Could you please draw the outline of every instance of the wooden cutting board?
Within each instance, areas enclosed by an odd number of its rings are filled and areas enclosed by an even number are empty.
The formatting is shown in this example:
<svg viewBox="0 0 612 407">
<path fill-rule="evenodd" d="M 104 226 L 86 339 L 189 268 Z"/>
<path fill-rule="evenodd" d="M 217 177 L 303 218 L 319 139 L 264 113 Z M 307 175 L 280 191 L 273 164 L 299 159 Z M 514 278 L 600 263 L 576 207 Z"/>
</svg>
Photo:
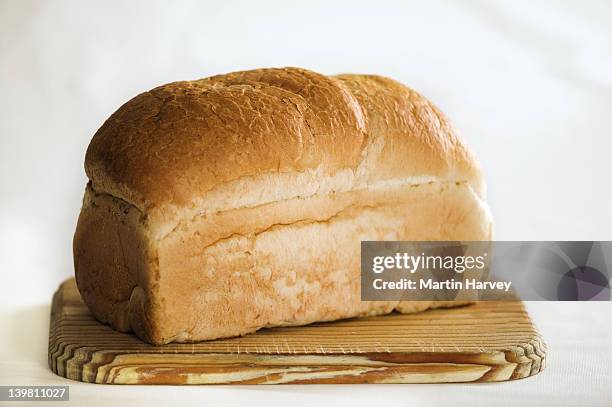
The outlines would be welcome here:
<svg viewBox="0 0 612 407">
<path fill-rule="evenodd" d="M 49 366 L 57 375 L 84 382 L 119 384 L 265 384 L 288 383 L 417 383 L 502 381 L 523 378 L 539 373 L 545 366 L 546 348 L 521 302 L 484 302 L 460 308 L 435 310 L 406 315 L 395 314 L 384 316 L 314 324 L 308 326 L 267 329 L 243 337 L 190 344 L 173 344 L 157 347 L 145 343 L 132 335 L 119 333 L 93 319 L 80 297 L 73 278 L 62 284 L 54 296 L 52 305 L 49 344 Z"/>
</svg>

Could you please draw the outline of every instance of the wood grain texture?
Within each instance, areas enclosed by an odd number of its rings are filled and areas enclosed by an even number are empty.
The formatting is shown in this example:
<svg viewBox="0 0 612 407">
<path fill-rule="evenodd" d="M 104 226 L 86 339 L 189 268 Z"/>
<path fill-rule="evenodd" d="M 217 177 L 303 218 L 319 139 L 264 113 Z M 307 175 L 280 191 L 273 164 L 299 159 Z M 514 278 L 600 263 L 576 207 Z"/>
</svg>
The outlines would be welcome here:
<svg viewBox="0 0 612 407">
<path fill-rule="evenodd" d="M 52 305 L 49 344 L 49 366 L 57 375 L 84 382 L 115 384 L 266 384 L 289 383 L 418 383 L 500 381 L 523 378 L 537 374 L 545 368 L 546 347 L 521 302 L 484 302 L 460 308 L 432 310 L 416 314 L 384 316 L 314 324 L 308 326 L 266 329 L 244 337 L 187 344 L 173 344 L 157 347 L 145 343 L 132 335 L 119 333 L 93 319 L 80 297 L 73 278 L 62 284 L 54 296 Z"/>
</svg>

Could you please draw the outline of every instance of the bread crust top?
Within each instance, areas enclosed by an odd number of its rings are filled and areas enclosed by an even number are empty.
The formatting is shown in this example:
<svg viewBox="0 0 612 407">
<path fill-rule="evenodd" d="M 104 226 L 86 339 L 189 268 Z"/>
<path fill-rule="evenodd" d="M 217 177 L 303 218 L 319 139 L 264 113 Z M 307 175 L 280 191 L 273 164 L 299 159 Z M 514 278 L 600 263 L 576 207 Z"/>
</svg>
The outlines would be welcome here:
<svg viewBox="0 0 612 407">
<path fill-rule="evenodd" d="M 480 198 L 484 194 L 482 178 L 476 161 L 459 139 L 442 113 L 421 95 L 396 81 L 376 75 L 350 75 L 327 76 L 300 68 L 273 68 L 238 72 L 196 80 L 170 83 L 140 94 L 121 106 L 94 135 L 86 154 L 85 169 L 95 191 L 112 195 L 129 203 L 146 213 L 156 213 L 166 220 L 176 217 L 177 211 L 188 217 L 190 211 L 202 211 L 202 198 L 233 184 L 232 195 L 241 195 L 237 182 L 265 177 L 260 191 L 243 190 L 242 194 L 274 195 L 278 189 L 293 190 L 297 195 L 304 194 L 298 182 L 302 174 L 308 174 L 320 184 L 314 193 L 356 188 L 378 182 L 443 180 L 469 183 Z M 273 185 L 272 174 L 286 174 L 282 185 Z M 220 201 L 215 210 L 223 210 L 225 206 L 236 206 L 229 200 Z"/>
</svg>

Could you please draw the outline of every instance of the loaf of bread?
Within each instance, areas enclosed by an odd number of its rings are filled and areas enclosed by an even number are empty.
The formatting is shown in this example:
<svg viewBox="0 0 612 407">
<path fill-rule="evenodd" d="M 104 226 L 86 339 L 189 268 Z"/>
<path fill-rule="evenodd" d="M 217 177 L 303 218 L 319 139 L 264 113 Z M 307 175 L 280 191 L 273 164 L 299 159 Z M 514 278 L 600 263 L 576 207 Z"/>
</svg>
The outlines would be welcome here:
<svg viewBox="0 0 612 407">
<path fill-rule="evenodd" d="M 77 284 L 84 300 L 96 318 L 120 331 L 132 332 L 151 344 L 195 341 L 244 335 L 265 327 L 297 325 L 398 311 L 404 313 L 457 304 L 446 302 L 361 302 L 360 297 L 360 240 L 490 240 L 492 224 L 485 200 L 482 175 L 475 161 L 440 111 L 418 93 L 388 78 L 370 75 L 327 76 L 299 68 L 247 70 L 188 82 L 171 83 L 140 94 L 119 108 L 95 134 L 86 153 L 85 168 L 89 178 L 74 240 L 74 256 Z"/>
</svg>

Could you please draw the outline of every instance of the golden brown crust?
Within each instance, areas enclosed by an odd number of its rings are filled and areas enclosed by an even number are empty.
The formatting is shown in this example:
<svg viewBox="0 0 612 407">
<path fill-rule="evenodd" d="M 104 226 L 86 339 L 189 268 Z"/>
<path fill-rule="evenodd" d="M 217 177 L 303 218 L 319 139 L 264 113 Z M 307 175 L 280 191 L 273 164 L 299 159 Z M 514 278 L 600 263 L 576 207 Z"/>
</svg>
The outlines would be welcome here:
<svg viewBox="0 0 612 407">
<path fill-rule="evenodd" d="M 363 303 L 359 301 L 359 240 L 483 240 L 491 238 L 491 219 L 485 203 L 482 179 L 476 162 L 454 133 L 443 115 L 426 99 L 397 82 L 379 76 L 351 75 L 328 77 L 300 68 L 250 70 L 189 82 L 173 82 L 137 96 L 112 115 L 93 138 L 86 156 L 86 170 L 90 181 L 75 238 L 75 269 L 82 296 L 97 318 L 120 330 L 134 330 L 141 339 L 157 344 L 241 335 L 265 326 L 291 325 L 393 311 L 410 312 L 448 304 L 426 303 Z"/>
<path fill-rule="evenodd" d="M 137 96 L 125 104 L 109 118 L 93 137 L 86 154 L 86 171 L 96 190 L 114 195 L 142 209 L 167 205 L 189 207 L 198 198 L 215 187 L 240 178 L 268 173 L 299 172 L 320 168 L 328 175 L 343 169 L 361 170 L 371 180 L 393 179 L 411 176 L 426 176 L 472 182 L 475 190 L 480 193 L 480 175 L 474 160 L 453 132 L 443 115 L 426 99 L 403 85 L 384 77 L 369 75 L 344 75 L 329 77 L 298 68 L 284 68 L 239 72 L 188 82 L 177 82 L 161 86 Z"/>
<path fill-rule="evenodd" d="M 477 162 L 455 133 L 448 120 L 433 104 L 418 93 L 398 82 L 381 76 L 348 74 L 336 76 L 353 94 L 366 113 L 368 126 L 367 133 L 371 139 L 368 145 L 372 147 L 361 164 L 369 180 L 382 180 L 421 176 L 434 177 L 444 181 L 468 182 L 478 195 L 483 197 L 484 191 L 483 180 Z"/>
<path fill-rule="evenodd" d="M 149 245 L 142 232 L 143 214 L 132 205 L 106 194 L 96 194 L 88 183 L 74 238 L 73 252 L 77 283 L 82 296 L 89 305 L 96 318 L 122 331 L 130 331 L 131 327 L 127 318 L 130 299 L 133 289 L 139 284 L 143 284 L 144 280 L 138 278 L 147 274 L 148 270 L 147 262 Z"/>
<path fill-rule="evenodd" d="M 96 189 L 113 194 L 141 208 L 169 204 L 189 206 L 194 196 L 199 196 L 216 186 L 241 177 L 269 172 L 303 171 L 321 165 L 328 173 L 357 164 L 363 139 L 363 118 L 358 104 L 351 100 L 351 95 L 325 76 L 299 69 L 242 71 L 241 72 L 189 82 L 177 82 L 162 86 L 140 95 L 128 102 L 109 118 L 95 135 L 87 151 L 86 170 Z"/>
</svg>

